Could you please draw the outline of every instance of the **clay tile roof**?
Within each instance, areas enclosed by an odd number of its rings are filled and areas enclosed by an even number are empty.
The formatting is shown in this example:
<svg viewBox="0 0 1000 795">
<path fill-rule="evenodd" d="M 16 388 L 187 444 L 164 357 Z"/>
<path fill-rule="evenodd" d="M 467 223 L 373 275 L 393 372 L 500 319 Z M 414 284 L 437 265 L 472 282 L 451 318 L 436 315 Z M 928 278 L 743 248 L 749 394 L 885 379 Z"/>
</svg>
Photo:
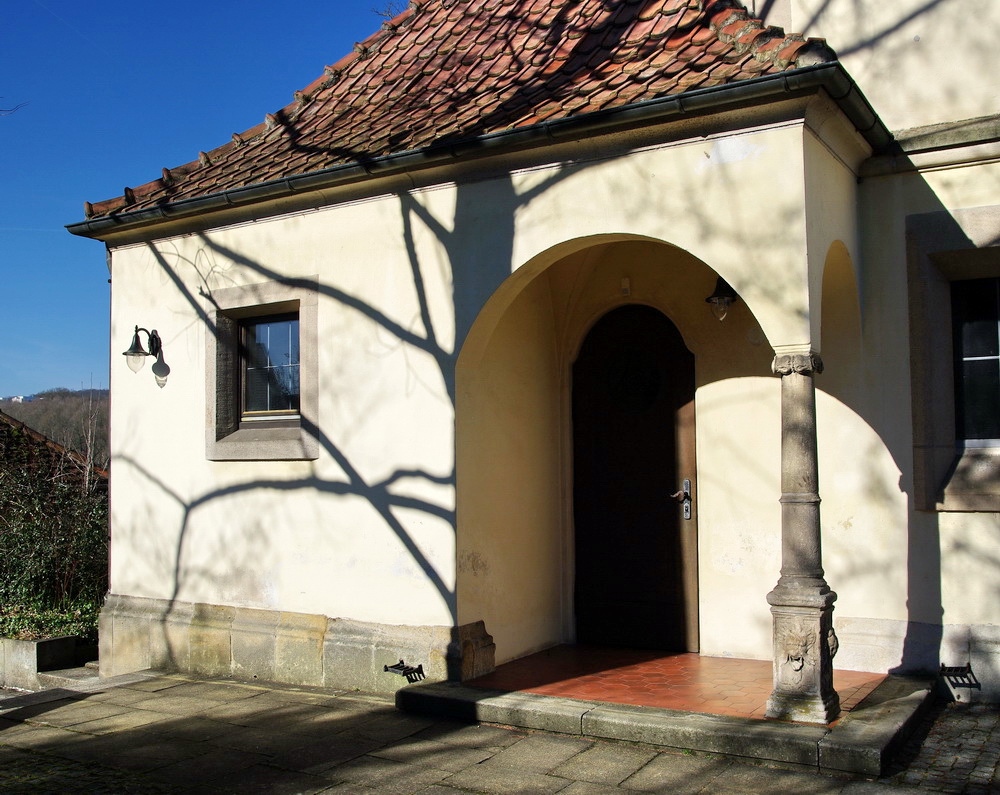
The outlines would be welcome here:
<svg viewBox="0 0 1000 795">
<path fill-rule="evenodd" d="M 296 175 L 558 119 L 828 61 L 837 57 L 821 40 L 803 38 L 763 24 L 735 0 L 420 0 L 366 39 L 293 96 L 293 101 L 255 126 L 184 165 L 163 170 L 162 178 L 123 191 L 123 196 L 87 206 L 88 218 L 133 211 Z"/>
</svg>

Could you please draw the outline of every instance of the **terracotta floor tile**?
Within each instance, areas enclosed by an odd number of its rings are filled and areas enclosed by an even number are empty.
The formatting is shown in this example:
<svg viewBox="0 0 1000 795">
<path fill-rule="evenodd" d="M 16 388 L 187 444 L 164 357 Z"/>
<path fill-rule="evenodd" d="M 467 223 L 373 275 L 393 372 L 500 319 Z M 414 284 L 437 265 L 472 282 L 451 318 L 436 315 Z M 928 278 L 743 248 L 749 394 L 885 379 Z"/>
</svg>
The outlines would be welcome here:
<svg viewBox="0 0 1000 795">
<path fill-rule="evenodd" d="M 772 689 L 772 665 L 770 661 L 704 657 L 692 654 L 580 646 L 561 646 L 499 666 L 493 673 L 467 683 L 479 687 L 616 703 L 650 706 L 686 711 L 763 719 L 767 701 Z M 841 697 L 842 715 L 856 706 L 884 680 L 884 674 L 848 671 L 834 671 L 834 685 Z"/>
</svg>

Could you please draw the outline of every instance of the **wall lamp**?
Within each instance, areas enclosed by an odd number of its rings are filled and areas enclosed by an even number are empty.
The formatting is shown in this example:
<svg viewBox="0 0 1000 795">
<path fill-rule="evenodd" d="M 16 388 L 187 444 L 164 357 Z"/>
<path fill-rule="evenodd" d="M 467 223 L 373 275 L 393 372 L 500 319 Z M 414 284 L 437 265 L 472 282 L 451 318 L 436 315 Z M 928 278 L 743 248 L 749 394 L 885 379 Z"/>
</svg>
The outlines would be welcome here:
<svg viewBox="0 0 1000 795">
<path fill-rule="evenodd" d="M 728 313 L 729 309 L 738 299 L 737 293 L 720 275 L 717 280 L 714 292 L 704 300 L 711 305 L 711 309 L 714 315 L 720 322 L 724 320 Z"/>
<path fill-rule="evenodd" d="M 136 325 L 131 347 L 122 354 L 127 357 L 127 363 L 132 372 L 137 372 L 144 366 L 146 356 L 152 356 L 156 359 L 151 369 L 157 384 L 161 388 L 165 386 L 170 369 L 163 359 L 163 348 L 161 339 L 156 330 L 149 331 Z M 143 348 L 139 336 L 140 331 L 146 333 L 147 339 L 148 351 Z"/>
</svg>

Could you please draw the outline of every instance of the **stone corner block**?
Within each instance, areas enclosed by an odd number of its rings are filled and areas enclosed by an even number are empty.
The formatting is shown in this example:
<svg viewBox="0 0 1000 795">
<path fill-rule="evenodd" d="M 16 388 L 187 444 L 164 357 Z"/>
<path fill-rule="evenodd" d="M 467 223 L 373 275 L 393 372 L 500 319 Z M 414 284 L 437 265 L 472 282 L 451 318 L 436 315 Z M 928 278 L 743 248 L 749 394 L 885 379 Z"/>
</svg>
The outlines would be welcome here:
<svg viewBox="0 0 1000 795">
<path fill-rule="evenodd" d="M 452 681 L 468 681 L 495 671 L 495 656 L 496 648 L 493 638 L 486 630 L 484 621 L 481 620 L 452 628 L 451 633 L 451 640 L 447 648 L 447 678 Z"/>
<path fill-rule="evenodd" d="M 402 660 L 409 666 L 422 668 L 425 680 L 438 681 L 447 678 L 446 656 L 451 631 L 446 627 L 387 625 L 333 617 L 327 623 L 323 653 L 325 686 L 343 689 L 356 689 L 370 692 L 391 693 L 411 683 L 407 678 L 384 670 Z"/>
<path fill-rule="evenodd" d="M 892 753 L 911 733 L 921 715 L 931 702 L 934 686 L 933 680 L 926 677 L 889 676 L 869 697 L 832 728 L 828 735 L 819 742 L 819 770 L 842 771 L 872 776 L 881 775 Z"/>
</svg>

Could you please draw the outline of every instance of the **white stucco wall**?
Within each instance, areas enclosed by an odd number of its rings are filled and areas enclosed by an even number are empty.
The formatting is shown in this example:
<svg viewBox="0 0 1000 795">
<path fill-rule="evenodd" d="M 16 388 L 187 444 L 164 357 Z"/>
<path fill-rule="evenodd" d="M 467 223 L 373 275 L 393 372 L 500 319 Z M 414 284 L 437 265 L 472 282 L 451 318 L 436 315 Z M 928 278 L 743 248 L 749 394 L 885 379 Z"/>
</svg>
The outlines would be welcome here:
<svg viewBox="0 0 1000 795">
<path fill-rule="evenodd" d="M 421 624 L 450 624 L 454 585 L 453 472 L 453 410 L 444 375 L 453 346 L 454 314 L 447 311 L 451 286 L 445 278 L 441 241 L 418 220 L 410 224 L 409 238 L 419 264 L 419 288 L 407 253 L 400 201 L 382 200 L 342 207 L 335 214 L 310 213 L 114 251 L 112 339 L 126 337 L 133 322 L 160 329 L 171 374 L 167 387 L 158 390 L 147 370 L 135 375 L 113 360 L 113 521 L 112 589 L 118 593 L 353 617 L 364 620 Z M 319 276 L 319 425 L 324 436 L 316 462 L 210 462 L 205 457 L 205 324 L 198 318 L 212 289 L 265 282 L 274 276 Z M 452 215 L 455 195 L 431 190 L 420 197 L 430 217 Z M 423 293 L 433 333 L 424 327 L 418 294 Z M 411 333 L 419 345 L 400 341 Z M 407 622 L 398 622 L 402 603 Z"/>
<path fill-rule="evenodd" d="M 889 128 L 896 130 L 993 114 L 1000 108 L 1000 82 L 996 68 L 996 42 L 1000 33 L 1000 11 L 993 0 L 972 0 L 936 2 L 923 0 L 778 0 L 755 0 L 747 5 L 766 15 L 766 22 L 809 37 L 822 37 L 827 40 Z"/>
<path fill-rule="evenodd" d="M 698 427 L 699 511 L 699 575 L 701 590 L 701 649 L 703 654 L 767 660 L 771 653 L 771 615 L 764 597 L 775 585 L 781 565 L 780 458 L 780 383 L 765 371 L 760 375 L 719 381 L 699 388 L 696 402 Z"/>
<path fill-rule="evenodd" d="M 132 375 L 120 360 L 113 362 L 113 523 L 112 588 L 115 593 L 316 613 L 387 623 L 448 624 L 454 620 L 455 559 L 453 471 L 453 406 L 449 392 L 456 326 L 467 328 L 495 286 L 520 263 L 544 264 L 538 255 L 568 240 L 604 232 L 651 236 L 695 252 L 742 288 L 769 336 L 796 343 L 806 342 L 804 279 L 778 279 L 800 265 L 804 255 L 800 125 L 786 124 L 741 135 L 726 135 L 640 151 L 627 160 L 530 170 L 506 179 L 429 189 L 113 250 L 113 339 L 126 341 L 133 323 L 160 330 L 171 375 L 166 389 L 158 390 L 148 372 Z M 319 426 L 324 436 L 316 462 L 209 462 L 204 453 L 205 326 L 200 316 L 213 289 L 264 282 L 276 276 L 319 276 Z M 773 200 L 765 205 L 745 200 L 738 187 L 771 183 Z"/>
<path fill-rule="evenodd" d="M 147 370 L 132 375 L 117 353 L 112 364 L 112 589 L 115 593 L 291 611 L 393 624 L 440 625 L 485 620 L 501 661 L 572 638 L 572 541 L 567 508 L 567 372 L 585 330 L 602 313 L 626 300 L 650 303 L 671 316 L 696 357 L 700 616 L 702 653 L 765 659 L 771 655 L 771 623 L 765 595 L 776 583 L 780 562 L 780 380 L 767 373 L 774 347 L 818 346 L 830 369 L 816 380 L 826 575 L 839 596 L 835 613 L 846 666 L 884 670 L 897 663 L 907 622 L 990 623 L 996 588 L 981 559 L 1000 539 L 995 515 L 924 515 L 912 509 L 904 219 L 907 213 L 999 203 L 1000 165 L 856 181 L 859 146 L 824 109 L 811 131 L 792 121 L 739 134 L 700 137 L 635 152 L 625 158 L 521 170 L 505 176 L 403 192 L 209 232 L 114 248 L 112 340 L 123 350 L 135 323 L 159 330 L 172 373 L 160 391 Z M 315 462 L 211 462 L 205 458 L 205 312 L 212 290 L 264 281 L 276 276 L 318 277 L 320 456 Z M 741 301 L 721 326 L 703 305 L 718 273 L 739 290 Z M 899 638 L 872 652 L 871 638 L 887 626 Z M 937 589 L 918 590 L 938 573 Z"/>
<path fill-rule="evenodd" d="M 898 289 L 905 298 L 906 258 L 904 227 L 906 216 L 945 211 L 950 212 L 1000 205 L 1000 164 L 989 162 L 972 166 L 963 164 L 911 173 L 869 178 L 862 185 L 863 209 L 865 213 L 865 255 L 868 260 L 880 260 L 894 265 L 879 286 L 870 278 L 866 308 L 868 321 L 881 336 L 884 363 L 888 374 L 870 373 L 871 383 L 898 384 L 901 390 L 892 400 L 874 401 L 872 409 L 880 424 L 897 433 L 905 431 L 905 426 L 897 421 L 898 415 L 909 415 L 906 301 L 885 300 L 888 293 Z M 942 513 L 928 514 L 925 519 L 940 528 L 942 556 L 947 568 L 956 574 L 957 580 L 944 579 L 943 591 L 957 596 L 964 592 L 964 597 L 946 601 L 945 612 L 949 621 L 976 623 L 997 621 L 989 605 L 995 603 L 995 587 L 989 578 L 963 578 L 957 573 L 962 569 L 977 571 L 985 535 L 1000 545 L 1000 519 L 996 514 Z M 908 454 L 901 457 L 904 485 L 910 475 Z M 902 450 L 909 440 L 894 435 L 887 435 L 894 448 L 898 437 Z"/>
<path fill-rule="evenodd" d="M 548 279 L 540 278 L 531 283 L 511 306 L 485 348 L 482 358 L 470 363 L 468 377 L 458 379 L 459 536 L 458 540 L 459 624 L 484 619 L 496 642 L 498 660 L 503 661 L 553 644 L 564 637 L 566 540 L 563 530 L 564 514 L 559 496 L 563 490 L 562 407 L 560 400 L 565 377 L 558 352 Z"/>
</svg>

